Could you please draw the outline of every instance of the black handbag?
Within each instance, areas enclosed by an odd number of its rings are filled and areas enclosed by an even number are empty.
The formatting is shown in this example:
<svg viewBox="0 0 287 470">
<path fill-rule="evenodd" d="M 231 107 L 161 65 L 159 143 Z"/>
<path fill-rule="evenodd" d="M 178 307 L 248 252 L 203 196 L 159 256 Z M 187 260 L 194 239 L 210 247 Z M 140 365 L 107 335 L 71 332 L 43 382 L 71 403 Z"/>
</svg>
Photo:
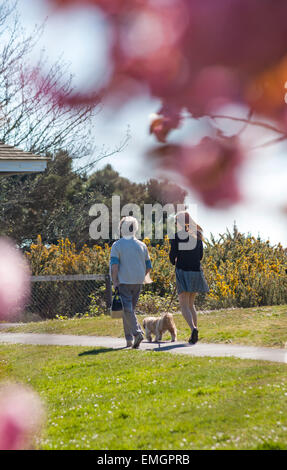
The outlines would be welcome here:
<svg viewBox="0 0 287 470">
<path fill-rule="evenodd" d="M 115 290 L 115 293 L 112 300 L 111 311 L 111 317 L 114 318 L 122 318 L 123 310 L 123 306 L 121 298 L 119 293 L 119 289 L 117 287 Z"/>
</svg>

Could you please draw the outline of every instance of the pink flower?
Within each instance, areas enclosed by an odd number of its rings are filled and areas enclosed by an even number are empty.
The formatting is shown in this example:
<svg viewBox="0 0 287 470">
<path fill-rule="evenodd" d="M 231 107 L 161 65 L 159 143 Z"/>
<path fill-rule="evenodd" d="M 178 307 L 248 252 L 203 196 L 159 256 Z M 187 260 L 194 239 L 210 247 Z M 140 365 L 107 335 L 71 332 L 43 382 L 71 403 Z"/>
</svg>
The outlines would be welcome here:
<svg viewBox="0 0 287 470">
<path fill-rule="evenodd" d="M 0 393 L 0 450 L 23 450 L 32 448 L 34 439 L 38 436 L 44 421 L 45 412 L 39 397 L 32 389 L 22 385 L 11 384 L 7 384 L 1 386 Z"/>
<path fill-rule="evenodd" d="M 175 95 L 182 84 L 182 68 L 186 62 L 178 45 L 180 39 L 187 24 L 184 1 L 180 0 L 167 2 L 164 6 L 147 0 L 86 0 L 83 5 L 94 5 L 103 10 L 106 14 L 105 18 L 110 32 L 110 48 L 107 59 L 113 71 L 108 82 L 103 88 L 98 88 L 95 84 L 95 89 L 88 93 L 78 93 L 67 95 L 61 91 L 60 86 L 56 86 L 53 92 L 47 92 L 58 99 L 60 106 L 70 105 L 75 106 L 90 103 L 98 103 L 99 99 L 107 97 L 112 99 L 116 93 L 124 101 L 132 98 L 136 94 L 145 90 L 149 91 L 153 96 L 168 97 Z M 57 6 L 68 6 L 79 5 L 83 2 L 75 1 L 54 0 Z"/>
<path fill-rule="evenodd" d="M 221 107 L 231 102 L 236 103 L 242 103 L 242 94 L 241 85 L 237 75 L 231 70 L 229 68 L 217 66 L 213 66 L 211 67 L 206 67 L 199 71 L 196 76 L 185 91 L 185 103 L 188 110 L 189 110 L 193 117 L 199 117 L 209 115 L 215 112 Z"/>
<path fill-rule="evenodd" d="M 168 145 L 151 153 L 149 156 L 157 158 L 159 164 L 162 169 L 176 171 L 183 179 L 184 183 L 197 193 L 205 204 L 212 207 L 217 206 L 227 206 L 240 201 L 241 197 L 238 180 L 238 172 L 243 161 L 243 155 L 236 138 L 221 138 L 213 139 L 209 137 L 205 137 L 199 144 L 193 147 L 185 145 L 181 146 L 175 145 Z"/>
<path fill-rule="evenodd" d="M 107 94 L 113 92 L 115 83 L 126 89 L 131 80 L 139 81 L 143 87 L 147 87 L 153 96 L 166 99 L 170 97 L 181 107 L 187 105 L 192 108 L 191 96 L 199 100 L 203 109 L 207 109 L 210 96 L 205 89 L 213 90 L 211 96 L 213 102 L 216 98 L 217 92 L 232 101 L 234 97 L 238 98 L 238 92 L 244 103 L 244 89 L 254 77 L 280 62 L 287 53 L 287 27 L 286 23 L 287 5 L 285 0 L 205 0 L 201 2 L 197 0 L 170 0 L 166 2 L 152 2 L 144 0 L 49 0 L 58 7 L 82 6 L 94 6 L 105 11 L 111 32 L 111 57 L 114 72 L 105 90 Z M 94 93 L 67 100 L 72 103 L 91 102 L 102 96 L 102 90 L 95 88 Z M 206 83 L 205 69 L 210 71 L 213 67 L 218 68 L 214 87 Z M 224 84 L 227 80 L 227 90 L 224 94 Z M 217 73 L 221 69 L 221 78 Z M 199 97 L 195 91 L 199 89 Z"/>
<path fill-rule="evenodd" d="M 201 2 L 197 0 L 186 0 L 185 4 L 188 9 L 190 22 L 184 38 L 182 46 L 188 56 L 188 60 L 193 69 L 199 70 L 207 66 L 219 65 L 232 68 L 240 73 L 256 74 L 279 61 L 286 53 L 287 28 L 286 21 L 287 5 L 285 0 L 279 0 L 275 2 L 271 0 L 206 0 Z"/>
<path fill-rule="evenodd" d="M 14 318 L 20 313 L 28 299 L 30 291 L 30 274 L 27 262 L 24 257 L 8 239 L 0 238 L 0 308 L 0 320 L 5 320 Z"/>
<path fill-rule="evenodd" d="M 96 83 L 93 92 L 66 96 L 61 93 L 60 86 L 51 93 L 61 106 L 70 105 L 97 104 L 102 97 L 112 104 L 121 104 L 142 93 L 148 94 L 164 103 L 165 110 L 160 110 L 151 122 L 150 131 L 161 143 L 165 143 L 170 132 L 180 125 L 180 115 L 187 110 L 194 119 L 207 116 L 226 105 L 239 105 L 250 109 L 261 117 L 274 120 L 281 130 L 287 128 L 287 75 L 287 0 L 169 0 L 160 1 L 142 0 L 48 0 L 53 5 L 64 7 L 93 5 L 103 11 L 110 37 L 107 61 L 111 72 L 105 86 L 100 90 Z M 190 186 L 198 192 L 205 203 L 211 206 L 219 204 L 230 204 L 240 199 L 237 174 L 243 159 L 241 150 L 236 139 L 214 140 L 208 138 L 195 147 L 187 145 L 166 147 L 153 154 L 158 156 L 166 153 L 160 164 L 181 174 Z"/>
</svg>

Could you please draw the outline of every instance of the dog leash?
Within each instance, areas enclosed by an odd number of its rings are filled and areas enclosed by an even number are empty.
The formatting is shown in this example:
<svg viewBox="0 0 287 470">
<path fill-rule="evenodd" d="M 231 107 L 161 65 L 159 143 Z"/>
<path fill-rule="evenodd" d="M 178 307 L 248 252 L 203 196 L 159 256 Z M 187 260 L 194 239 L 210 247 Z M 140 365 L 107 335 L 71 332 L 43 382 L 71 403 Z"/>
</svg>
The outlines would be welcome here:
<svg viewBox="0 0 287 470">
<path fill-rule="evenodd" d="M 176 285 L 175 285 L 172 293 L 171 300 L 170 298 L 168 308 L 165 309 L 167 313 L 169 309 L 170 309 L 171 305 L 176 293 Z M 166 304 L 167 306 L 167 303 Z"/>
</svg>

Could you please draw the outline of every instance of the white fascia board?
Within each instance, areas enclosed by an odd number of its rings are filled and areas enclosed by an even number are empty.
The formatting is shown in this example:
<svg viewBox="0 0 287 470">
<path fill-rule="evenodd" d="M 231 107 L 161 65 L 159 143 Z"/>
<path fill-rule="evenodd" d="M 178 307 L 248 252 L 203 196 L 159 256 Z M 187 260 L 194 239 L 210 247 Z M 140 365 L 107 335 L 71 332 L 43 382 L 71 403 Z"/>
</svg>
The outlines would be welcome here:
<svg viewBox="0 0 287 470">
<path fill-rule="evenodd" d="M 0 173 L 27 173 L 42 172 L 46 169 L 47 165 L 47 161 L 43 159 L 43 161 L 39 160 L 14 160 L 10 159 L 12 160 L 0 160 Z"/>
</svg>

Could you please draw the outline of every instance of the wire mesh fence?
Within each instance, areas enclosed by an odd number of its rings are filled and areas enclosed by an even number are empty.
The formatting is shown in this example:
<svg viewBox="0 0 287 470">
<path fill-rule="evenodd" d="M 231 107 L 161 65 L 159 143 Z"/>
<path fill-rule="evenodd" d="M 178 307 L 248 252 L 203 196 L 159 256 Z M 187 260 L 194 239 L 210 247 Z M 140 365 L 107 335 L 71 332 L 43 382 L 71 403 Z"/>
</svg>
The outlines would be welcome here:
<svg viewBox="0 0 287 470">
<path fill-rule="evenodd" d="M 57 316 L 63 316 L 72 317 L 78 314 L 81 315 L 87 313 L 94 314 L 108 312 L 111 304 L 112 293 L 110 275 L 65 275 L 43 276 L 31 276 L 31 294 L 29 302 L 26 306 L 25 313 L 29 315 L 43 319 L 51 319 Z"/>
</svg>

